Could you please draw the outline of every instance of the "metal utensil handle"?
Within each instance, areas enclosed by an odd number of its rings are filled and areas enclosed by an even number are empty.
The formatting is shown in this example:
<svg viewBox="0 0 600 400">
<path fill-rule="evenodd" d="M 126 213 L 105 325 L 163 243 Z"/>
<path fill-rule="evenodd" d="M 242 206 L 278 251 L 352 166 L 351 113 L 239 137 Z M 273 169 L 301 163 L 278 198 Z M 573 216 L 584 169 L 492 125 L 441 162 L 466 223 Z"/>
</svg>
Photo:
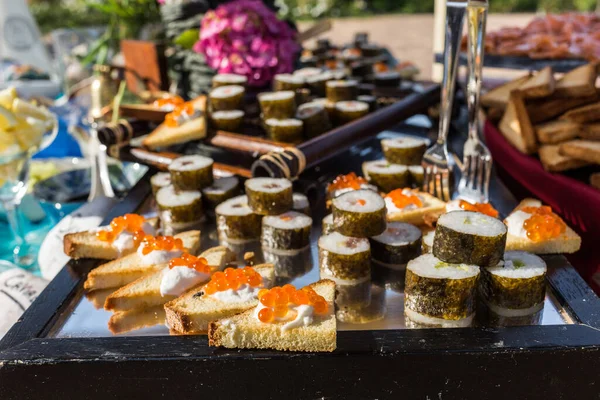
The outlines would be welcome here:
<svg viewBox="0 0 600 400">
<path fill-rule="evenodd" d="M 445 143 L 448 133 L 452 110 L 455 87 L 456 76 L 458 68 L 458 55 L 464 20 L 466 1 L 447 1 L 446 6 L 446 27 L 444 53 L 444 65 L 441 102 L 440 111 L 440 123 L 437 143 Z"/>
<path fill-rule="evenodd" d="M 468 65 L 469 72 L 468 77 L 467 93 L 469 138 L 479 140 L 478 129 L 478 115 L 482 78 L 482 69 L 484 54 L 484 43 L 488 6 L 487 1 L 477 1 L 469 0 L 467 7 Z"/>
</svg>

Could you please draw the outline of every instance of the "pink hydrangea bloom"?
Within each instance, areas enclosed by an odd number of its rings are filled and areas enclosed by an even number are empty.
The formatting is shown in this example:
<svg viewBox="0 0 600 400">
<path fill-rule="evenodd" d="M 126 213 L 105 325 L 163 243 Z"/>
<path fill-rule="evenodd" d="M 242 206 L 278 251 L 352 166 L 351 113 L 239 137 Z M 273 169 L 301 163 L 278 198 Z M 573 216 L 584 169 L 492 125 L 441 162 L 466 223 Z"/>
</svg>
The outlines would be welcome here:
<svg viewBox="0 0 600 400">
<path fill-rule="evenodd" d="M 237 0 L 222 5 L 204 15 L 200 32 L 200 38 L 194 47 L 195 51 L 204 54 L 208 65 L 220 73 L 234 73 L 246 76 L 250 85 L 257 86 L 262 86 L 270 82 L 275 74 L 292 72 L 295 58 L 300 48 L 295 40 L 295 31 L 286 23 L 278 19 L 273 11 L 268 8 L 259 0 Z"/>
</svg>

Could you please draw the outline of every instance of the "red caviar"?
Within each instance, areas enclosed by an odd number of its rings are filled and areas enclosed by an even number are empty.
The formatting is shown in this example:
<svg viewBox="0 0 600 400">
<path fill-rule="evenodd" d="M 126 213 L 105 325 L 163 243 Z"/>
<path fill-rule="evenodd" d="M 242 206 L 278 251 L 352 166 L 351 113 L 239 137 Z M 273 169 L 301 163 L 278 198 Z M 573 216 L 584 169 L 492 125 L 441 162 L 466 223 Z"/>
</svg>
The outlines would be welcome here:
<svg viewBox="0 0 600 400">
<path fill-rule="evenodd" d="M 305 287 L 299 290 L 289 283 L 282 287 L 275 287 L 269 290 L 263 289 L 257 294 L 260 302 L 264 307 L 259 311 L 258 316 L 259 320 L 266 323 L 271 322 L 276 318 L 282 318 L 286 317 L 289 311 L 289 305 L 295 306 L 304 305 L 312 305 L 316 314 L 323 314 L 327 313 L 329 307 L 325 299 L 319 295 L 311 287 Z"/>
<path fill-rule="evenodd" d="M 238 268 L 240 269 L 228 268 L 223 272 L 216 272 L 208 283 L 204 286 L 204 293 L 209 295 L 219 291 L 224 291 L 230 289 L 235 290 L 239 289 L 242 285 L 246 284 L 252 287 L 259 287 L 262 283 L 262 277 L 253 267 Z M 258 294 L 260 297 L 262 290 Z"/>
<path fill-rule="evenodd" d="M 405 189 L 395 189 L 387 194 L 385 197 L 390 198 L 393 203 L 397 208 L 402 209 L 412 204 L 418 207 L 422 207 L 423 204 L 419 197 L 412 191 L 408 190 L 406 195 L 404 192 Z"/>
<path fill-rule="evenodd" d="M 184 103 L 184 100 L 179 96 L 170 96 L 172 97 L 161 98 L 154 101 L 153 106 L 157 108 L 161 108 L 168 105 L 172 105 L 172 106 L 176 107 Z"/>
<path fill-rule="evenodd" d="M 178 106 L 170 113 L 166 115 L 165 120 L 165 124 L 169 127 L 177 127 L 179 124 L 178 118 L 183 114 L 187 116 L 191 116 L 194 112 L 194 108 L 192 102 L 187 102 Z"/>
<path fill-rule="evenodd" d="M 524 207 L 521 211 L 531 214 L 533 214 L 525 221 L 523 226 L 527 233 L 527 237 L 534 242 L 539 242 L 558 237 L 566 231 L 566 225 L 562 219 L 552 211 L 551 207 L 547 206 L 542 206 L 540 207 Z"/>
<path fill-rule="evenodd" d="M 112 242 L 124 231 L 134 234 L 134 242 L 135 246 L 139 245 L 145 236 L 145 232 L 143 230 L 143 225 L 145 222 L 145 217 L 135 214 L 126 214 L 124 215 L 113 219 L 110 224 L 110 228 L 106 230 L 101 230 L 96 233 L 96 237 L 101 241 Z"/>
<path fill-rule="evenodd" d="M 363 206 L 367 203 L 366 202 L 364 199 L 358 199 L 357 202 L 358 205 Z"/>
<path fill-rule="evenodd" d="M 356 190 L 361 188 L 361 185 L 368 183 L 363 177 L 359 177 L 353 172 L 345 175 L 340 175 L 334 179 L 332 183 L 328 185 L 327 190 L 330 194 L 338 190 L 350 188 Z"/>
<path fill-rule="evenodd" d="M 472 211 L 481 213 L 492 217 L 497 218 L 499 214 L 497 210 L 492 206 L 488 203 L 471 203 L 464 200 L 460 200 L 459 205 L 460 208 L 467 211 Z"/>
<path fill-rule="evenodd" d="M 205 258 L 199 257 L 194 256 L 186 252 L 181 255 L 181 257 L 175 258 L 169 261 L 169 269 L 177 267 L 185 267 L 190 268 L 202 273 L 209 274 L 211 273 L 212 269 Z"/>
<path fill-rule="evenodd" d="M 150 235 L 145 235 L 142 240 L 143 247 L 142 250 L 142 254 L 146 255 L 153 251 L 157 250 L 166 250 L 164 251 L 178 250 L 183 251 L 184 249 L 182 240 L 179 238 L 175 238 L 172 236 L 158 236 L 154 237 Z"/>
<path fill-rule="evenodd" d="M 378 73 L 385 72 L 389 71 L 389 68 L 387 64 L 383 62 L 378 62 L 373 65 L 374 69 L 375 72 Z"/>
</svg>

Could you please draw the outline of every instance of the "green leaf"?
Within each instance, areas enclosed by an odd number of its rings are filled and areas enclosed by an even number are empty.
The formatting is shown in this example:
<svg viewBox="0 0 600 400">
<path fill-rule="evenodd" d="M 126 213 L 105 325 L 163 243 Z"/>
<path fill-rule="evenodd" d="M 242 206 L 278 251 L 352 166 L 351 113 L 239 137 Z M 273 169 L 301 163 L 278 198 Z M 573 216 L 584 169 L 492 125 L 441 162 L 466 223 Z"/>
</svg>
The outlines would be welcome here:
<svg viewBox="0 0 600 400">
<path fill-rule="evenodd" d="M 199 39 L 199 29 L 190 29 L 183 32 L 177 37 L 174 39 L 174 43 L 180 46 L 185 49 L 192 49 L 194 45 Z"/>
</svg>

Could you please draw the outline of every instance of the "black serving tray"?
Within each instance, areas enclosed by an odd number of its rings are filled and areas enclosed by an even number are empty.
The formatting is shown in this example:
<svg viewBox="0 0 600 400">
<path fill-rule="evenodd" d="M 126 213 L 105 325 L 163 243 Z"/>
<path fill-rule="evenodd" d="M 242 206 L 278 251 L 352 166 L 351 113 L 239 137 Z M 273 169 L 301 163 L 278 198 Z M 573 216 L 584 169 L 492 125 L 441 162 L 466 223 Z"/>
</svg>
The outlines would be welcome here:
<svg viewBox="0 0 600 400">
<path fill-rule="evenodd" d="M 563 256 L 545 256 L 548 267 L 548 285 L 551 299 L 564 316 L 564 322 L 553 325 L 435 329 L 339 330 L 336 352 L 330 353 L 290 353 L 270 351 L 236 351 L 209 347 L 204 336 L 57 337 L 82 297 L 82 288 L 87 272 L 99 263 L 92 260 L 71 261 L 55 278 L 0 343 L 0 398 L 157 398 L 168 396 L 184 399 L 208 396 L 217 399 L 289 398 L 296 399 L 338 398 L 343 399 L 507 399 L 598 398 L 597 373 L 600 367 L 600 301 Z M 360 169 L 360 159 L 380 157 L 377 139 L 372 139 L 304 173 L 302 180 L 322 185 L 337 173 Z M 109 214 L 108 219 L 138 209 L 150 194 L 149 172 Z M 494 179 L 491 191 L 493 204 L 505 215 L 516 205 L 516 201 L 498 179 Z M 413 117 L 410 123 L 397 128 L 401 133 L 430 135 L 427 118 Z M 455 132 L 450 136 L 461 146 L 463 136 Z"/>
</svg>

